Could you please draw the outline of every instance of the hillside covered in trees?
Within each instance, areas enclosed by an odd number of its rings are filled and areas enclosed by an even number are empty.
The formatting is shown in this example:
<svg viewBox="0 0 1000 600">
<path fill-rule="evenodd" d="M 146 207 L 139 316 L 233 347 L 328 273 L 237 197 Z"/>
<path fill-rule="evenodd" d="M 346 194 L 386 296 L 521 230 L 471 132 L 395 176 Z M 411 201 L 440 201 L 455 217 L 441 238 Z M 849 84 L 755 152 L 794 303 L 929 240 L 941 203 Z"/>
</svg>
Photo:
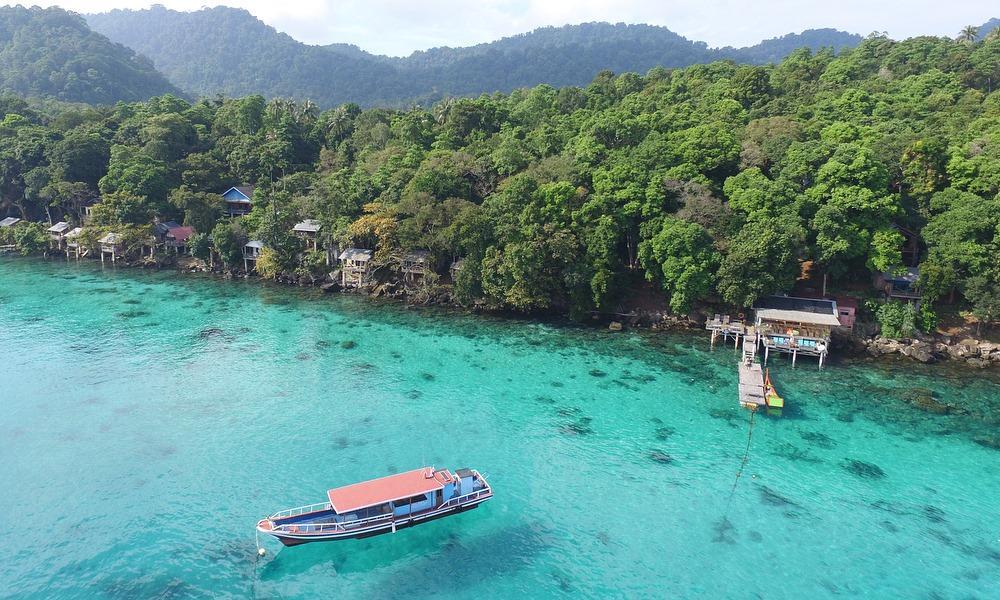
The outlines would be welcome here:
<svg viewBox="0 0 1000 600">
<path fill-rule="evenodd" d="M 326 108 L 350 101 L 365 106 L 405 106 L 415 101 L 429 104 L 446 96 L 501 92 L 544 83 L 555 86 L 585 85 L 601 70 L 645 72 L 656 66 L 679 67 L 726 58 L 739 62 L 762 63 L 777 61 L 799 47 L 840 49 L 858 44 L 860 36 L 829 29 L 815 30 L 766 41 L 749 48 L 709 49 L 705 43 L 690 41 L 660 26 L 598 23 L 545 28 L 493 42 L 464 48 L 436 48 L 400 58 L 373 55 L 351 45 L 310 46 L 299 42 L 265 24 L 244 10 L 224 7 L 208 8 L 193 12 L 179 12 L 156 6 L 146 10 L 118 10 L 86 17 L 92 28 L 148 56 L 170 79 L 192 95 L 249 95 L 309 99 Z"/>
<path fill-rule="evenodd" d="M 189 103 L 172 96 L 112 107 L 43 114 L 10 97 L 0 107 L 0 216 L 77 219 L 80 199 L 101 193 L 89 230 L 144 231 L 154 218 L 182 220 L 202 232 L 190 244 L 197 255 L 213 246 L 228 264 L 237 265 L 246 239 L 261 239 L 268 247 L 261 273 L 329 270 L 290 233 L 291 224 L 308 217 L 321 221 L 321 242 L 376 249 L 376 260 L 388 265 L 407 250 L 429 249 L 443 274 L 455 258 L 465 258 L 454 282 L 457 297 L 515 310 L 611 311 L 645 279 L 654 284 L 680 314 L 709 297 L 748 307 L 758 296 L 790 290 L 807 260 L 836 287 L 902 265 L 900 225 L 920 234 L 920 289 L 929 302 L 959 291 L 987 318 L 996 318 L 1000 275 L 1000 35 L 982 41 L 921 37 L 898 42 L 877 35 L 844 53 L 797 51 L 775 66 L 744 66 L 722 61 L 675 70 L 654 69 L 644 76 L 603 72 L 584 88 L 539 86 L 510 93 L 444 101 L 427 110 L 362 109 L 352 104 L 319 113 L 314 105 L 252 97 Z M 218 193 L 236 184 L 256 184 L 253 211 L 246 217 L 223 219 Z"/>
<path fill-rule="evenodd" d="M 82 17 L 57 8 L 42 9 L 37 7 L 7 6 L 0 8 L 0 91 L 17 94 L 24 97 L 49 98 L 70 102 L 99 103 L 144 100 L 156 95 L 180 92 L 157 71 L 149 60 L 91 30 Z"/>
</svg>

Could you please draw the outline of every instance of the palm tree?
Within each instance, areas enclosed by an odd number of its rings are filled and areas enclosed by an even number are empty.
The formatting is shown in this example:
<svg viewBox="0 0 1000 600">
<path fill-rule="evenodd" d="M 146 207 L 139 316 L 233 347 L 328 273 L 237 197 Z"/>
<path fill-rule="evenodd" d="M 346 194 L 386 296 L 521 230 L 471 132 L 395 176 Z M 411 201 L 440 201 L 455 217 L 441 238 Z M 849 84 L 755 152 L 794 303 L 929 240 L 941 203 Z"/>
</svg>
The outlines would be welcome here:
<svg viewBox="0 0 1000 600">
<path fill-rule="evenodd" d="M 968 43 L 974 43 L 978 36 L 978 28 L 972 25 L 968 25 L 963 28 L 958 34 L 957 41 Z"/>
</svg>

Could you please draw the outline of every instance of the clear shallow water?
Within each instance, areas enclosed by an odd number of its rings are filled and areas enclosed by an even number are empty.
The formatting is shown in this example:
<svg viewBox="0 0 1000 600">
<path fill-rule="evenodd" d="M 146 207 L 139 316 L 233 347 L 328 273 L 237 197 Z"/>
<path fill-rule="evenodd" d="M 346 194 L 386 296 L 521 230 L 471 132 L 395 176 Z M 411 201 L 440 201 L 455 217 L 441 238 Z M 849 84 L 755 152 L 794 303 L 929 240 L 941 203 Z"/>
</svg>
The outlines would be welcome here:
<svg viewBox="0 0 1000 600">
<path fill-rule="evenodd" d="M 911 365 L 835 364 L 820 373 L 812 364 L 775 363 L 773 374 L 790 407 L 782 419 L 757 418 L 747 467 L 728 500 L 747 440 L 747 414 L 737 407 L 733 350 L 708 351 L 707 336 L 623 334 L 374 304 L 361 299 L 160 273 L 101 271 L 99 265 L 0 259 L 0 508 L 4 533 L 0 596 L 107 598 L 270 597 L 470 598 L 581 597 L 823 598 L 836 596 L 986 598 L 1000 588 L 1000 451 L 987 445 L 1000 429 L 1000 384 L 994 374 Z M 490 476 L 497 496 L 475 511 L 377 538 L 283 549 L 269 540 L 267 557 L 256 562 L 252 525 L 271 510 L 323 500 L 326 488 L 423 465 L 478 467 Z"/>
</svg>

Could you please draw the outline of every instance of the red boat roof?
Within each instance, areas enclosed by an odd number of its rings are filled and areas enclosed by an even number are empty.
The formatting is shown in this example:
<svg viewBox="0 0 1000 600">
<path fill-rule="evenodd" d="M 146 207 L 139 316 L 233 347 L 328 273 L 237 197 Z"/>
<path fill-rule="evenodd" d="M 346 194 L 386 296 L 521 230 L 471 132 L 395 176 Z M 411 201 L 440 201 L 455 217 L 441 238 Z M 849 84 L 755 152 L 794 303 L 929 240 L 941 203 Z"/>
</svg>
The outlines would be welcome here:
<svg viewBox="0 0 1000 600">
<path fill-rule="evenodd" d="M 441 489 L 453 480 L 451 474 L 445 470 L 435 471 L 431 466 L 329 490 L 328 496 L 333 509 L 340 515 L 351 511 L 427 493 Z"/>
</svg>

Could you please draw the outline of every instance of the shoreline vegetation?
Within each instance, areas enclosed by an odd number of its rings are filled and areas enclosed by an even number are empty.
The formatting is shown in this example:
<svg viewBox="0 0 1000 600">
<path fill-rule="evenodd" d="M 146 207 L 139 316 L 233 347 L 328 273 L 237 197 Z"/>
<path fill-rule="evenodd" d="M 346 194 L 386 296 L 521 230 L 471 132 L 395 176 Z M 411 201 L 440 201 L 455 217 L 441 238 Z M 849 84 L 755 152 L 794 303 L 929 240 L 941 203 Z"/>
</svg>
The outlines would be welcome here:
<svg viewBox="0 0 1000 600">
<path fill-rule="evenodd" d="M 865 334 L 876 330 L 874 323 L 860 324 L 855 328 L 834 330 L 833 345 L 835 355 L 845 358 L 907 358 L 925 364 L 945 363 L 965 365 L 980 369 L 1000 365 L 1000 345 L 971 335 L 954 335 L 938 332 L 900 339 L 887 338 L 876 333 Z M 477 314 L 489 314 L 502 317 L 514 315 L 511 311 L 498 310 L 483 303 L 463 304 L 455 300 L 453 284 L 436 282 L 430 287 L 406 287 L 403 281 L 371 282 L 364 286 L 343 287 L 338 284 L 334 271 L 323 278 L 284 273 L 272 278 L 271 282 L 286 286 L 319 288 L 325 293 L 344 293 L 411 306 L 416 305 L 461 310 Z M 575 320 L 582 325 L 617 332 L 627 329 L 644 329 L 653 332 L 685 332 L 693 334 L 704 332 L 705 320 L 717 306 L 698 306 L 689 315 L 674 315 L 665 307 L 648 310 L 634 310 L 629 313 L 592 313 L 589 318 Z M 211 266 L 206 262 L 189 256 L 162 255 L 158 257 L 120 261 L 116 266 L 128 269 L 147 269 L 161 271 L 175 271 L 178 275 L 200 273 L 225 281 L 237 279 L 264 279 L 237 269 L 228 269 L 218 264 Z M 527 315 L 517 313 L 522 318 L 566 317 L 557 313 L 535 313 Z M 58 255 L 41 254 L 42 259 L 67 260 Z"/>
<path fill-rule="evenodd" d="M 359 286 L 376 296 L 395 295 L 403 285 L 435 301 L 524 314 L 557 314 L 584 321 L 595 315 L 658 314 L 673 322 L 702 321 L 704 310 L 746 315 L 759 298 L 779 294 L 841 297 L 855 304 L 865 352 L 904 354 L 926 362 L 947 356 L 981 367 L 1000 359 L 1000 351 L 989 340 L 1000 312 L 1000 32 L 981 39 L 967 31 L 958 39 L 920 37 L 897 41 L 874 34 L 849 51 L 797 51 L 776 65 L 750 66 L 724 61 L 646 74 L 600 72 L 587 87 L 537 87 L 398 110 L 347 105 L 321 112 L 313 103 L 251 96 L 188 101 L 169 95 L 114 106 L 34 105 L 13 96 L 0 97 L 0 213 L 0 244 L 30 255 L 47 251 L 121 262 L 177 253 L 222 269 L 253 271 L 264 279 L 321 282 L 330 288 Z"/>
</svg>

